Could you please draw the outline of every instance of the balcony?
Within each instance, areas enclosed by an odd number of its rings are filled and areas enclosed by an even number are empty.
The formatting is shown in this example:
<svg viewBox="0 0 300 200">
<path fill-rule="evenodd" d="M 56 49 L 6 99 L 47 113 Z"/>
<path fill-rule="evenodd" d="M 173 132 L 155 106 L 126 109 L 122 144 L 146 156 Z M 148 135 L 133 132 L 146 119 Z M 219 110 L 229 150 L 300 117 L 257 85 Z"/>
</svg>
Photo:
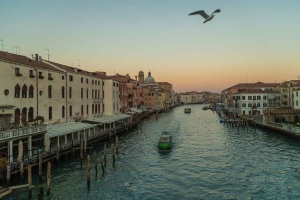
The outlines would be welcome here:
<svg viewBox="0 0 300 200">
<path fill-rule="evenodd" d="M 26 127 L 22 128 L 9 130 L 1 132 L 0 133 L 0 141 L 3 140 L 9 139 L 13 139 L 20 136 L 29 135 L 27 136 L 41 132 L 46 131 L 46 126 L 44 123 L 43 125 L 39 125 L 30 127 Z"/>
</svg>

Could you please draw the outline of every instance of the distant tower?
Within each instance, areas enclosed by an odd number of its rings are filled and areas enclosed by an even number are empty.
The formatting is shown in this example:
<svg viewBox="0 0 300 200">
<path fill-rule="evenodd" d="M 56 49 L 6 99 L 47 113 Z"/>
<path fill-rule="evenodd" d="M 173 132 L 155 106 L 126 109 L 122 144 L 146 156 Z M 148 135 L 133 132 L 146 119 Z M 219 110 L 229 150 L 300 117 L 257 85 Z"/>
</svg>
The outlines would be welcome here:
<svg viewBox="0 0 300 200">
<path fill-rule="evenodd" d="M 138 75 L 138 82 L 140 83 L 144 83 L 144 72 L 141 70 Z"/>
</svg>

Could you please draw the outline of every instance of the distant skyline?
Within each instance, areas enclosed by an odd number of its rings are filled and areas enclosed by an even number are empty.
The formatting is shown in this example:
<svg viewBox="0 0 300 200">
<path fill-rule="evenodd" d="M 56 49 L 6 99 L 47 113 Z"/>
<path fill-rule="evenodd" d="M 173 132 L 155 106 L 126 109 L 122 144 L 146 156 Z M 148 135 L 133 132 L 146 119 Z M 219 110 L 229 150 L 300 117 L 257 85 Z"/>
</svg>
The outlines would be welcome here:
<svg viewBox="0 0 300 200">
<path fill-rule="evenodd" d="M 0 8 L 0 38 L 4 44 L 4 52 L 16 53 L 14 46 L 19 46 L 21 55 L 29 57 L 33 54 L 37 53 L 47 60 L 47 53 L 45 49 L 49 49 L 51 61 L 78 67 L 80 59 L 80 68 L 85 69 L 85 60 L 88 71 L 106 71 L 110 76 L 114 73 L 128 74 L 133 78 L 142 69 L 147 77 L 149 69 L 156 81 L 164 81 L 172 83 L 176 92 L 197 91 L 204 91 L 219 92 L 224 89 L 241 82 L 281 82 L 285 80 L 297 79 L 300 74 L 299 66 L 300 62 L 300 0 L 274 0 L 270 1 L 254 0 L 216 0 L 212 1 L 196 0 L 181 1 L 173 0 L 157 0 L 147 1 L 133 0 L 105 1 L 101 0 L 89 1 L 66 0 L 62 1 L 27 1 L 2 1 Z M 204 19 L 200 16 L 188 16 L 189 13 L 199 10 L 205 10 L 209 15 L 217 8 L 221 9 L 221 13 L 216 14 L 215 18 L 207 23 L 203 24 Z M 2 49 L 0 40 L 0 51 Z"/>
</svg>

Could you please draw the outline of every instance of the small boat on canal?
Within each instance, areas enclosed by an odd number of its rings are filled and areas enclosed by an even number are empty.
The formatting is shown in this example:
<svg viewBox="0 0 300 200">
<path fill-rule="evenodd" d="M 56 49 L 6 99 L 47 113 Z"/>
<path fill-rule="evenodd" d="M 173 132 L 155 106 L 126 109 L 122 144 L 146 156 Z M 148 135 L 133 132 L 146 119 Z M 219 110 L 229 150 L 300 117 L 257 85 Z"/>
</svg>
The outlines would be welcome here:
<svg viewBox="0 0 300 200">
<path fill-rule="evenodd" d="M 158 148 L 161 150 L 168 150 L 172 148 L 172 136 L 170 135 L 170 131 L 163 131 L 162 137 L 161 135 L 158 145 Z"/>
<path fill-rule="evenodd" d="M 191 113 L 191 108 L 185 108 L 184 112 L 187 113 Z"/>
</svg>

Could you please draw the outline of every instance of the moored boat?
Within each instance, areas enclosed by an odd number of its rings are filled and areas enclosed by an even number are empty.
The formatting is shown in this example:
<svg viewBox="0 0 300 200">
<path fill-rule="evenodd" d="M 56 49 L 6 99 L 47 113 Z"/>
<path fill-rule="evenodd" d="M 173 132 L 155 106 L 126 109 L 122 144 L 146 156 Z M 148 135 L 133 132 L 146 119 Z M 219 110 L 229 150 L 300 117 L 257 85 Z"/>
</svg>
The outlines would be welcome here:
<svg viewBox="0 0 300 200">
<path fill-rule="evenodd" d="M 162 136 L 161 136 L 158 144 L 158 148 L 161 150 L 168 150 L 172 148 L 172 136 L 171 136 L 169 131 L 164 131 Z"/>
</svg>

